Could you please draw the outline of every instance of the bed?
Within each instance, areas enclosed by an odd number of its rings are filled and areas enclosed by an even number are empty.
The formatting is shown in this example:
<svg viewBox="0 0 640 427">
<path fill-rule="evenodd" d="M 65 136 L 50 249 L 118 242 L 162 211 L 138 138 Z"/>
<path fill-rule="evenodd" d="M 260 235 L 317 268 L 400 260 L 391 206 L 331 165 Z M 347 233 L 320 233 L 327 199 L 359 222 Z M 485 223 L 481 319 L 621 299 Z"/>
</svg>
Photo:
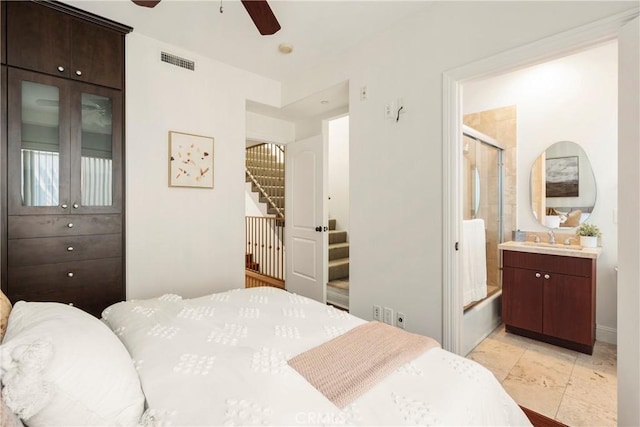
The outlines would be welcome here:
<svg viewBox="0 0 640 427">
<path fill-rule="evenodd" d="M 263 425 L 530 425 L 528 419 L 489 371 L 476 363 L 435 346 L 402 365 L 343 407 L 337 406 L 295 369 L 292 360 L 341 339 L 370 324 L 343 311 L 276 288 L 262 287 L 235 290 L 192 299 L 183 299 L 176 295 L 164 295 L 158 298 L 117 303 L 104 310 L 101 321 L 75 308 L 55 303 L 16 303 L 9 317 L 7 332 L 0 346 L 0 375 L 5 416 L 9 410 L 28 425 L 133 425 L 156 426 Z"/>
</svg>

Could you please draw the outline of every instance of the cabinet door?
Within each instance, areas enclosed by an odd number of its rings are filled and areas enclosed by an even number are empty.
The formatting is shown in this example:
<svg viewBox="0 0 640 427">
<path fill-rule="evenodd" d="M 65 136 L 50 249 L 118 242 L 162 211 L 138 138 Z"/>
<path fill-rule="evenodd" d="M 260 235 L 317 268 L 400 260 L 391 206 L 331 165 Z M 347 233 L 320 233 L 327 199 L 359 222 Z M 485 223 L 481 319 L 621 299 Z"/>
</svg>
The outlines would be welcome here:
<svg viewBox="0 0 640 427">
<path fill-rule="evenodd" d="M 594 335 L 594 320 L 592 314 L 593 303 L 592 298 L 592 282 L 591 278 L 553 273 L 549 273 L 544 276 L 544 310 L 543 333 L 555 337 L 587 345 L 593 345 Z"/>
<path fill-rule="evenodd" d="M 71 77 L 77 80 L 115 88 L 122 89 L 124 52 L 124 43 L 122 34 L 112 30 L 75 18 L 71 20 Z"/>
<path fill-rule="evenodd" d="M 73 213 L 117 213 L 121 212 L 122 186 L 122 100 L 120 91 L 86 84 L 74 83 L 71 98 L 71 204 Z"/>
<path fill-rule="evenodd" d="M 69 83 L 63 79 L 32 72 L 10 69 L 8 73 L 8 205 L 9 215 L 26 214 L 59 214 L 68 211 L 70 179 L 69 168 Z"/>
<path fill-rule="evenodd" d="M 65 77 L 69 77 L 69 42 L 69 23 L 70 17 L 53 9 L 31 1 L 8 1 L 6 6 L 7 10 L 7 34 L 7 64 L 27 69 Z"/>
<path fill-rule="evenodd" d="M 6 2 L 0 2 L 0 28 L 4 36 L 4 30 L 6 27 Z M 3 65 L 6 64 L 6 40 L 0 39 L 1 61 L 0 61 Z"/>
<path fill-rule="evenodd" d="M 535 271 L 504 266 L 503 271 L 503 320 L 505 324 L 535 332 L 542 332 L 543 326 L 543 289 L 541 280 L 537 278 Z"/>
</svg>

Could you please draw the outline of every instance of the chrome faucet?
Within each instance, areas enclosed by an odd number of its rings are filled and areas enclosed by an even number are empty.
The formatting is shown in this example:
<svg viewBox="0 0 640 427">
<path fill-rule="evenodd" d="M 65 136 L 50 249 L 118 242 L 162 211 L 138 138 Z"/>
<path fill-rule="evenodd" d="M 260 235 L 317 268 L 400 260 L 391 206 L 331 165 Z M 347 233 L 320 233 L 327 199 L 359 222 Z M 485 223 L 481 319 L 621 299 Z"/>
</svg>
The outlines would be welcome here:
<svg viewBox="0 0 640 427">
<path fill-rule="evenodd" d="M 556 243 L 555 239 L 555 235 L 552 229 L 548 231 L 549 239 L 549 244 L 553 244 L 552 245 Z"/>
<path fill-rule="evenodd" d="M 528 237 L 533 237 L 534 242 L 536 243 L 540 243 L 540 239 L 538 235 L 533 235 Z"/>
</svg>

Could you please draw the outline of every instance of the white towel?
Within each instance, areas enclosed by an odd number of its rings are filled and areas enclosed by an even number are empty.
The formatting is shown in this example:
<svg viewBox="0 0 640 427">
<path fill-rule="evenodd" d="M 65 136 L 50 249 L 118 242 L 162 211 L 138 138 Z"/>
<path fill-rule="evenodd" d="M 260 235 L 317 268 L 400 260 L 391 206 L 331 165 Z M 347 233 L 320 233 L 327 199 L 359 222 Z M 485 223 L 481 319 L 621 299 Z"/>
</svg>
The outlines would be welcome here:
<svg viewBox="0 0 640 427">
<path fill-rule="evenodd" d="M 463 297 L 465 306 L 474 301 L 481 300 L 487 296 L 487 279 L 486 256 L 485 231 L 484 219 L 474 219 L 472 220 L 464 220 L 462 230 L 462 248 L 461 252 L 462 260 L 462 269 Z"/>
</svg>

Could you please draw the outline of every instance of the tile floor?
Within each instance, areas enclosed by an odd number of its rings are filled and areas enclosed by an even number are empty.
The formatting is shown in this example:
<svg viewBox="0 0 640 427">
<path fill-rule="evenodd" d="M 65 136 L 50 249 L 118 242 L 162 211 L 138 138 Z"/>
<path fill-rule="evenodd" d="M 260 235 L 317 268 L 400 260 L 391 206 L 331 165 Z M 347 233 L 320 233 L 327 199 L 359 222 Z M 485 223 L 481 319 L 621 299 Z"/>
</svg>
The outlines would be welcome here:
<svg viewBox="0 0 640 427">
<path fill-rule="evenodd" d="M 505 332 L 504 326 L 499 326 L 466 357 L 476 361 L 491 370 L 512 398 L 519 404 L 560 422 L 572 426 L 615 426 L 617 422 L 617 376 L 616 371 L 617 349 L 615 345 L 597 342 L 591 356 Z"/>
</svg>

